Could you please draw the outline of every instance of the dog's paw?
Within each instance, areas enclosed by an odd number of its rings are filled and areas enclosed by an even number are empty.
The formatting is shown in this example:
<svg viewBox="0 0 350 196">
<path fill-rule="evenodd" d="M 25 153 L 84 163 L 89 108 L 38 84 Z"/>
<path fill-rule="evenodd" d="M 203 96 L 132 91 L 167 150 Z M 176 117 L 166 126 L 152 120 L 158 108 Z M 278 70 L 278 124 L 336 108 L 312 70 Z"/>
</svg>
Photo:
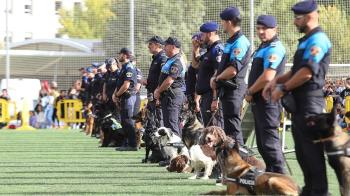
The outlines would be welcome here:
<svg viewBox="0 0 350 196">
<path fill-rule="evenodd" d="M 199 179 L 204 180 L 208 180 L 210 178 L 207 176 L 202 176 L 204 177 L 200 177 Z"/>
<path fill-rule="evenodd" d="M 190 177 L 187 179 L 191 179 L 192 180 L 197 179 L 197 175 L 195 175 Z"/>
</svg>

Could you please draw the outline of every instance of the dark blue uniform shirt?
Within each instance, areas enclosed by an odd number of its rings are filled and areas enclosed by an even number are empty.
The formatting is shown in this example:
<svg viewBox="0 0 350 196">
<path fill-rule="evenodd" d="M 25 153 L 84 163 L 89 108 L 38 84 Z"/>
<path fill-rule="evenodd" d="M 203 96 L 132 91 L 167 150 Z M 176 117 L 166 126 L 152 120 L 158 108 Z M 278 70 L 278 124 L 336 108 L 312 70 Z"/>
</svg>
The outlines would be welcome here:
<svg viewBox="0 0 350 196">
<path fill-rule="evenodd" d="M 211 91 L 210 82 L 211 77 L 215 74 L 214 73 L 218 68 L 222 58 L 224 47 L 221 41 L 217 41 L 208 47 L 208 48 L 205 54 L 203 54 L 200 58 L 200 65 L 198 71 L 198 76 L 196 86 L 196 93 L 200 95 L 205 93 L 209 91 Z"/>
<path fill-rule="evenodd" d="M 304 67 L 308 67 L 312 72 L 312 78 L 308 81 L 302 85 L 293 90 L 293 92 L 302 93 L 306 91 L 310 91 L 315 90 L 322 89 L 325 83 L 325 76 L 329 67 L 331 50 L 331 42 L 327 36 L 319 26 L 311 32 L 300 39 L 298 45 L 297 50 L 294 56 L 293 65 L 291 69 L 293 75 L 297 72 Z"/>
<path fill-rule="evenodd" d="M 119 77 L 119 70 L 117 70 L 113 72 L 109 71 L 106 73 L 105 82 L 105 91 L 108 98 L 111 99 L 114 92 L 116 88 L 118 79 Z"/>
<path fill-rule="evenodd" d="M 225 45 L 224 50 L 222 57 L 221 62 L 218 68 L 218 72 L 217 75 L 221 74 L 224 70 L 230 66 L 233 66 L 237 71 L 237 75 L 234 77 L 238 83 L 244 83 L 244 79 L 247 71 L 247 65 L 249 61 L 250 53 L 250 45 L 249 41 L 246 37 L 241 31 L 237 31 L 232 37 L 228 39 Z"/>
<path fill-rule="evenodd" d="M 184 92 L 185 90 L 185 83 L 184 79 L 186 70 L 186 66 L 184 62 L 182 62 L 181 58 L 181 54 L 177 54 L 172 57 L 167 59 L 166 63 L 162 66 L 161 73 L 159 80 L 159 86 L 162 84 L 165 79 L 169 76 L 173 78 L 175 80 L 174 81 L 170 87 L 173 89 L 177 88 L 181 88 Z"/>
<path fill-rule="evenodd" d="M 148 75 L 146 88 L 148 92 L 149 93 L 153 93 L 155 90 L 157 88 L 160 75 L 162 66 L 164 65 L 167 59 L 167 56 L 166 56 L 164 51 L 161 51 L 157 54 L 152 56 L 152 60 L 153 59 L 150 66 Z"/>
<path fill-rule="evenodd" d="M 128 63 L 123 64 L 119 74 L 119 78 L 117 82 L 117 87 L 118 89 L 123 85 L 124 81 L 130 81 L 130 84 L 128 89 L 126 89 L 130 91 L 130 93 L 135 93 L 135 89 L 134 88 L 137 82 L 137 75 L 136 70 L 132 63 L 128 62 Z"/>
<path fill-rule="evenodd" d="M 253 61 L 248 81 L 248 87 L 252 86 L 255 82 L 262 74 L 266 69 L 272 69 L 277 71 L 276 76 L 283 74 L 286 61 L 286 51 L 284 47 L 277 37 L 275 37 L 272 41 L 264 43 L 263 42 L 255 52 L 253 56 Z"/>
</svg>

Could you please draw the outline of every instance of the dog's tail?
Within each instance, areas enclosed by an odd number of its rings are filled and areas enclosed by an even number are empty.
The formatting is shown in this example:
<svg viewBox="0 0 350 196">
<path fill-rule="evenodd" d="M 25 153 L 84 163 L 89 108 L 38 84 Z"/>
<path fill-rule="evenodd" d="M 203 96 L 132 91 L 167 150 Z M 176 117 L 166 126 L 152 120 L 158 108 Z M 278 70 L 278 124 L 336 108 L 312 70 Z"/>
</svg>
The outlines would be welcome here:
<svg viewBox="0 0 350 196">
<path fill-rule="evenodd" d="M 199 194 L 202 195 L 226 195 L 226 190 L 222 190 L 220 191 L 212 191 L 205 193 Z"/>
</svg>

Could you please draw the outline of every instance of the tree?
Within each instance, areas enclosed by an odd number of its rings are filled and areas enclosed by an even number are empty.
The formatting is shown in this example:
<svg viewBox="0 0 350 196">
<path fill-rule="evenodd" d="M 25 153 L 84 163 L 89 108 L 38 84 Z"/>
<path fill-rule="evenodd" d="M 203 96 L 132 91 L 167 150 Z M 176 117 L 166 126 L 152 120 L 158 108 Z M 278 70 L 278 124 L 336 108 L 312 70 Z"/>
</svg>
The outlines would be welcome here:
<svg viewBox="0 0 350 196">
<path fill-rule="evenodd" d="M 186 55 L 190 57 L 191 39 L 192 33 L 199 31 L 199 27 L 203 21 L 205 7 L 204 6 L 203 0 L 190 1 L 186 0 L 170 0 L 166 1 L 162 0 L 151 0 L 147 1 L 139 0 L 135 0 L 135 19 L 134 23 L 135 27 L 135 54 L 137 59 L 138 65 L 148 66 L 150 61 L 150 55 L 148 51 L 146 42 L 151 36 L 158 35 L 165 39 L 170 36 L 175 36 L 181 41 L 183 50 Z M 129 18 L 129 0 L 115 0 L 113 3 L 113 13 L 116 15 L 108 21 L 103 43 L 105 51 L 108 56 L 116 56 L 116 53 L 123 47 L 130 47 L 130 36 L 129 27 L 130 23 Z"/>
<path fill-rule="evenodd" d="M 60 34 L 66 34 L 70 37 L 75 38 L 88 38 L 92 39 L 97 38 L 102 38 L 104 34 L 106 23 L 109 18 L 113 17 L 114 13 L 111 10 L 111 0 L 86 0 L 85 3 L 86 9 L 81 7 L 74 7 L 74 10 L 69 10 L 61 9 L 59 12 L 60 17 L 59 22 L 63 26 L 59 31 Z"/>
</svg>

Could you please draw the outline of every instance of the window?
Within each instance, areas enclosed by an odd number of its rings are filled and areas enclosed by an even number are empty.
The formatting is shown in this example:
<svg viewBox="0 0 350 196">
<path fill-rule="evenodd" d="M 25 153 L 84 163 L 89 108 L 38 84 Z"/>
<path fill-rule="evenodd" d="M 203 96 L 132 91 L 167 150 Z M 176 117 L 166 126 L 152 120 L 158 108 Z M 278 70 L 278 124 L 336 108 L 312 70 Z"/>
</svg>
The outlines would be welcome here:
<svg viewBox="0 0 350 196">
<path fill-rule="evenodd" d="M 55 4 L 55 9 L 57 15 L 59 11 L 62 7 L 62 2 L 60 1 L 56 1 Z"/>
<path fill-rule="evenodd" d="M 25 40 L 32 39 L 33 34 L 30 32 L 26 32 L 24 38 Z"/>
<path fill-rule="evenodd" d="M 24 6 L 24 13 L 28 14 L 32 14 L 32 0 L 26 0 Z"/>
</svg>

